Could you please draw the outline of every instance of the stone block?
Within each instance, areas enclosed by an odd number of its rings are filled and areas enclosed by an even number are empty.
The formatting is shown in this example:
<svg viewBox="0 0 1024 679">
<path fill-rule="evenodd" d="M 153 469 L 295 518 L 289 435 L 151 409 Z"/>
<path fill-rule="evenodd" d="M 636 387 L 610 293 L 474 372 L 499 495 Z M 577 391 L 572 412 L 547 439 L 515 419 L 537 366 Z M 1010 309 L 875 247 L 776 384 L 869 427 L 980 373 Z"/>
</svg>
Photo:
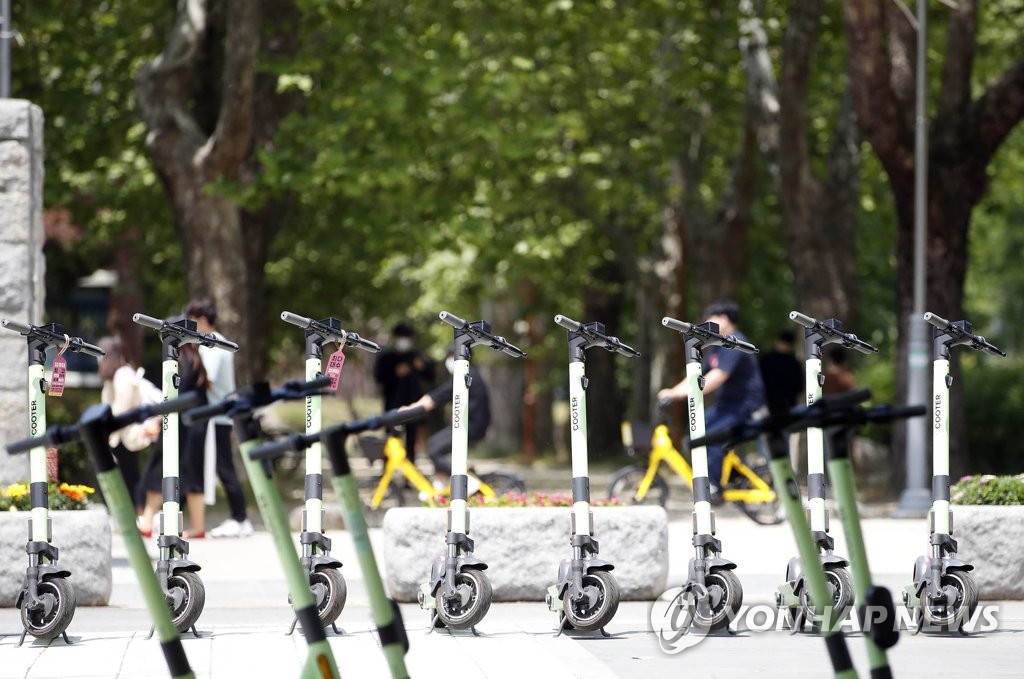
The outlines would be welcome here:
<svg viewBox="0 0 1024 679">
<path fill-rule="evenodd" d="M 560 560 L 573 556 L 569 540 L 570 508 L 472 508 L 470 514 L 470 536 L 475 542 L 474 554 L 488 564 L 487 574 L 493 586 L 494 601 L 544 601 L 547 587 L 556 583 Z M 594 507 L 595 536 L 600 546 L 599 557 L 615 565 L 613 572 L 620 587 L 622 600 L 653 600 L 666 589 L 669 563 L 667 517 L 662 507 Z M 396 508 L 388 511 L 383 520 L 384 543 L 383 558 L 389 592 L 399 602 L 414 602 L 421 583 L 427 580 L 433 560 L 444 552 L 446 510 L 437 508 Z"/>
<path fill-rule="evenodd" d="M 954 523 L 954 537 L 958 543 L 958 557 L 974 565 L 973 575 L 978 585 L 980 598 L 984 600 L 1024 600 L 1024 505 L 1003 506 L 953 505 Z"/>
<path fill-rule="evenodd" d="M 71 571 L 70 583 L 74 585 L 78 606 L 106 606 L 109 602 L 112 589 L 111 546 L 111 531 L 109 515 L 104 507 L 98 505 L 86 510 L 54 511 L 50 513 L 52 520 L 52 544 L 58 548 L 59 564 Z M 21 589 L 28 562 L 25 547 L 28 536 L 28 512 L 0 512 L 0 606 L 12 607 Z"/>
<path fill-rule="evenodd" d="M 0 99 L 0 140 L 28 140 L 33 134 L 42 138 L 42 110 L 27 100 L 9 99 Z"/>
</svg>

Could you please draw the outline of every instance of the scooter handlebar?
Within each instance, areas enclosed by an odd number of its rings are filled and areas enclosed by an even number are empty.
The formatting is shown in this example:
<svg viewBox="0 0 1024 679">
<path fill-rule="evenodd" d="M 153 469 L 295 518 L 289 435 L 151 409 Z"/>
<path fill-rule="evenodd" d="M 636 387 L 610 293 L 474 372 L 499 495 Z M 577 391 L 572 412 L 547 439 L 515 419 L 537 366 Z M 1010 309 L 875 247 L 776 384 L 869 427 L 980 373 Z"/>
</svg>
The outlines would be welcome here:
<svg viewBox="0 0 1024 679">
<path fill-rule="evenodd" d="M 14 320 L 4 319 L 0 322 L 5 327 L 24 335 L 29 334 L 32 330 L 32 326 Z"/>
<path fill-rule="evenodd" d="M 374 342 L 365 339 L 356 333 L 350 332 L 346 334 L 345 344 L 348 346 L 352 346 L 366 351 L 370 353 L 377 353 L 382 350 L 381 346 Z"/>
<path fill-rule="evenodd" d="M 722 345 L 729 349 L 734 349 L 749 354 L 755 354 L 759 353 L 759 349 L 751 343 L 740 340 L 733 335 L 731 335 L 726 338 L 726 342 Z"/>
<path fill-rule="evenodd" d="M 981 336 L 976 336 L 975 341 L 976 346 L 971 347 L 983 351 L 993 356 L 1006 357 L 1006 353 L 990 343 Z"/>
<path fill-rule="evenodd" d="M 563 315 L 559 314 L 554 317 L 554 322 L 558 325 L 570 331 L 577 332 L 583 327 L 582 323 L 573 320 Z"/>
<path fill-rule="evenodd" d="M 794 310 L 789 315 L 789 319 L 808 329 L 812 329 L 817 325 L 818 321 L 813 318 Z"/>
<path fill-rule="evenodd" d="M 290 324 L 292 324 L 304 329 L 308 328 L 313 320 L 288 311 L 283 311 L 281 314 L 281 320 Z"/>
<path fill-rule="evenodd" d="M 955 324 L 930 312 L 924 313 L 924 320 L 932 325 L 939 330 L 947 333 L 951 336 L 958 339 L 969 338 L 970 340 L 969 348 L 979 351 L 983 351 L 988 354 L 994 356 L 1005 357 L 1007 354 L 997 347 L 989 342 L 982 336 L 973 334 L 966 331 L 962 324 Z"/>
<path fill-rule="evenodd" d="M 663 317 L 662 321 L 662 325 L 670 329 L 684 334 L 690 332 L 693 326 L 692 324 L 669 317 Z"/>
<path fill-rule="evenodd" d="M 248 455 L 251 460 L 275 459 L 290 453 L 304 450 L 319 439 L 321 433 L 309 434 L 311 435 L 292 434 L 281 439 L 267 443 L 251 450 Z"/>
<path fill-rule="evenodd" d="M 56 445 L 77 440 L 79 428 L 75 425 L 55 425 L 50 427 L 40 436 L 23 439 L 6 444 L 6 448 L 9 454 L 25 453 L 38 447 Z"/>
<path fill-rule="evenodd" d="M 203 335 L 201 343 L 205 346 L 219 348 L 233 353 L 239 351 L 239 346 L 237 343 L 227 340 L 225 340 L 215 337 L 212 333 Z"/>
<path fill-rule="evenodd" d="M 441 311 L 439 314 L 439 319 L 457 329 L 464 329 L 468 324 L 466 321 L 447 311 Z"/>
<path fill-rule="evenodd" d="M 226 400 L 215 404 L 202 406 L 195 408 L 189 410 L 182 415 L 182 422 L 187 426 L 203 422 L 218 416 L 226 414 L 234 405 L 234 400 Z"/>
<path fill-rule="evenodd" d="M 930 312 L 926 312 L 923 317 L 924 320 L 940 330 L 946 330 L 951 324 L 949 321 Z"/>
<path fill-rule="evenodd" d="M 135 313 L 132 318 L 135 323 L 154 329 L 159 330 L 163 328 L 165 321 L 161 319 L 154 318 L 140 313 Z"/>
<path fill-rule="evenodd" d="M 907 419 L 924 415 L 929 411 L 925 405 L 901 406 L 894 407 L 886 404 L 865 411 L 865 416 L 867 421 L 880 423 L 903 419 Z"/>
</svg>

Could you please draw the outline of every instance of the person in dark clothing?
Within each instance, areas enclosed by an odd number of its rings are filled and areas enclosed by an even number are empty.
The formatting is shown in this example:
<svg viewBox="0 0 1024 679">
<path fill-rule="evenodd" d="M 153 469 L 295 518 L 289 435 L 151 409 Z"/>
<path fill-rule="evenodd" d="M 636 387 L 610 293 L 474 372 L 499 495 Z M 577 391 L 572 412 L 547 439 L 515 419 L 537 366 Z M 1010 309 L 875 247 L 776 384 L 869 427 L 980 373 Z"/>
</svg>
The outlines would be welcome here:
<svg viewBox="0 0 1024 679">
<path fill-rule="evenodd" d="M 847 353 L 844 349 L 838 346 L 832 346 L 828 352 L 828 361 L 824 369 L 824 383 L 822 389 L 823 396 L 840 394 L 856 389 L 856 380 L 850 368 Z"/>
<path fill-rule="evenodd" d="M 760 369 L 765 388 L 766 401 L 771 412 L 783 412 L 803 401 L 805 379 L 803 367 L 794 354 L 795 334 L 789 329 L 780 331 L 776 338 L 774 350 L 763 354 L 760 360 Z"/>
<path fill-rule="evenodd" d="M 415 348 L 415 332 L 411 326 L 405 323 L 399 323 L 392 331 L 394 343 L 380 354 L 375 364 L 374 376 L 382 391 L 385 410 L 390 410 L 416 402 L 425 394 L 424 384 L 432 384 L 434 377 L 434 365 L 430 358 Z M 409 422 L 406 426 L 406 449 L 409 460 L 413 460 L 416 447 L 418 424 Z"/>
<path fill-rule="evenodd" d="M 705 382 L 703 390 L 704 395 L 715 393 L 716 397 L 715 403 L 705 411 L 705 422 L 707 431 L 728 427 L 745 422 L 757 411 L 765 406 L 765 391 L 756 357 L 737 350 L 714 346 L 704 350 L 702 369 Z M 738 305 L 730 300 L 712 304 L 705 312 L 705 320 L 719 324 L 719 331 L 723 336 L 734 335 L 743 342 L 748 340 L 737 328 L 740 318 Z M 708 475 L 714 493 L 721 481 L 722 465 L 725 453 L 724 444 L 707 445 Z M 658 395 L 659 400 L 685 399 L 688 395 L 688 386 L 685 379 L 673 387 L 661 390 Z"/>
<path fill-rule="evenodd" d="M 491 417 L 488 390 L 480 372 L 475 366 L 470 365 L 469 372 L 470 377 L 468 415 L 468 439 L 471 444 L 483 439 L 488 429 Z M 446 480 L 451 474 L 452 427 L 445 427 L 429 437 L 426 448 L 439 478 Z M 414 402 L 409 407 L 423 406 L 428 412 L 440 405 L 451 402 L 453 397 L 453 385 L 449 379 Z M 444 363 L 449 373 L 453 372 L 454 364 L 454 352 L 450 349 Z"/>
</svg>

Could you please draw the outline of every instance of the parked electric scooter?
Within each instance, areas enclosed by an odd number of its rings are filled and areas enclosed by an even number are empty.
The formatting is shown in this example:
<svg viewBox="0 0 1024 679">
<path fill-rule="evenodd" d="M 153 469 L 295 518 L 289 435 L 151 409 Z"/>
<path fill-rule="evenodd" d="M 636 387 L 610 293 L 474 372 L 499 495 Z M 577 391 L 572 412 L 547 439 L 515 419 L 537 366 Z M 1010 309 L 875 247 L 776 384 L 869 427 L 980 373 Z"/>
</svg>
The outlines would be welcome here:
<svg viewBox="0 0 1024 679">
<path fill-rule="evenodd" d="M 431 613 L 430 631 L 441 624 L 451 630 L 469 629 L 476 633 L 475 626 L 486 615 L 491 603 L 492 590 L 490 582 L 484 572 L 488 565 L 474 555 L 474 541 L 469 537 L 468 484 L 468 454 L 470 363 L 472 347 L 485 346 L 515 358 L 525 357 L 525 353 L 502 337 L 491 334 L 490 324 L 484 321 L 468 322 L 443 310 L 438 317 L 454 328 L 454 349 L 452 423 L 452 462 L 450 484 L 450 504 L 447 510 L 446 552 L 433 562 L 429 581 L 422 584 L 418 596 L 420 606 Z"/>
<path fill-rule="evenodd" d="M 332 626 L 342 611 L 347 597 L 347 586 L 340 570 L 342 563 L 330 555 L 331 541 L 324 533 L 323 486 L 323 463 L 320 443 L 312 443 L 305 454 L 305 503 L 302 513 L 300 543 L 302 550 L 301 561 L 308 574 L 321 616 L 334 616 L 321 618 L 322 624 Z M 337 343 L 340 353 L 344 347 L 356 347 L 375 354 L 381 350 L 380 346 L 342 328 L 339 320 L 331 317 L 318 321 L 285 311 L 280 315 L 283 321 L 304 329 L 306 357 L 306 380 L 314 380 L 323 375 L 322 357 L 324 344 Z M 307 434 L 320 431 L 322 427 L 322 397 L 318 392 L 305 397 L 305 430 Z M 331 357 L 339 364 L 330 370 L 340 372 L 344 357 L 342 353 L 341 360 Z M 323 606 L 326 600 L 337 602 L 331 606 Z"/>
<path fill-rule="evenodd" d="M 404 657 L 410 646 L 400 610 L 395 602 L 387 596 L 370 540 L 357 482 L 352 474 L 346 450 L 346 442 L 349 435 L 379 428 L 392 427 L 421 418 L 426 411 L 421 407 L 390 411 L 373 417 L 337 425 L 321 432 L 311 432 L 304 435 L 295 434 L 252 450 L 248 455 L 253 461 L 273 460 L 290 452 L 301 452 L 322 441 L 327 450 L 333 468 L 332 483 L 342 505 L 345 524 L 354 542 L 370 601 L 374 623 L 393 679 L 407 679 L 408 675 Z"/>
<path fill-rule="evenodd" d="M 881 423 L 923 415 L 924 406 L 893 407 L 886 405 L 866 409 L 857 405 L 871 396 L 869 391 L 861 390 L 824 399 L 752 422 L 710 432 L 706 436 L 694 440 L 693 445 L 725 442 L 735 444 L 767 434 L 772 460 L 771 464 L 777 492 L 782 499 L 805 567 L 804 576 L 814 602 L 816 616 L 823 621 L 822 628 L 835 677 L 856 678 L 856 674 L 843 633 L 835 623 L 834 613 L 823 566 L 818 558 L 817 547 L 801 503 L 800 492 L 790 464 L 786 432 L 810 427 L 840 427 L 833 435 L 834 448 L 830 468 L 842 511 L 843 522 L 854 563 L 854 576 L 861 601 L 858 612 L 867 645 L 872 678 L 892 677 L 885 651 L 898 641 L 898 623 L 891 597 L 885 588 L 872 585 L 856 504 L 854 482 L 849 457 L 849 439 L 854 428 L 868 422 Z"/>
<path fill-rule="evenodd" d="M 22 644 L 27 633 L 38 639 L 49 640 L 62 636 L 70 644 L 66 631 L 76 611 L 76 593 L 68 579 L 72 573 L 58 563 L 59 549 L 52 544 L 52 527 L 49 515 L 48 480 L 45 447 L 32 448 L 30 455 L 30 500 L 29 539 L 26 546 L 29 561 L 22 588 L 16 600 L 24 630 L 17 646 Z M 2 325 L 25 336 L 28 346 L 28 366 L 29 436 L 38 437 L 46 428 L 46 396 L 51 387 L 45 379 L 46 352 L 50 347 L 59 348 L 58 357 L 63 361 L 62 355 L 68 351 L 99 357 L 105 355 L 101 349 L 76 337 L 70 337 L 58 323 L 37 326 L 4 319 Z M 63 391 L 64 377 L 56 367 L 54 381 Z"/>
<path fill-rule="evenodd" d="M 721 557 L 722 543 L 715 536 L 714 514 L 711 509 L 711 495 L 706 446 L 691 441 L 691 460 L 693 471 L 693 545 L 696 555 L 689 561 L 687 582 L 681 587 L 680 600 L 687 609 L 685 615 L 686 627 L 693 625 L 705 631 L 726 629 L 741 607 L 743 596 L 742 586 L 734 571 L 736 564 Z M 693 324 L 666 317 L 661 320 L 665 327 L 683 334 L 688 388 L 688 429 L 690 439 L 697 439 L 705 434 L 705 422 L 703 392 L 702 353 L 705 347 L 719 346 L 752 354 L 759 352 L 756 347 L 733 336 L 721 336 L 717 322 Z"/>
<path fill-rule="evenodd" d="M 194 626 L 205 606 L 205 587 L 197 572 L 201 567 L 188 558 L 189 548 L 188 542 L 182 538 L 183 520 L 180 507 L 179 466 L 179 442 L 178 413 L 172 412 L 164 415 L 162 422 L 162 481 L 163 507 L 157 518 L 158 532 L 157 544 L 158 548 L 157 577 L 168 600 L 176 628 L 181 632 L 191 629 L 195 637 L 200 635 Z M 165 401 L 178 397 L 179 379 L 179 347 L 184 344 L 197 344 L 234 352 L 238 350 L 238 344 L 196 331 L 196 321 L 184 319 L 171 322 L 137 313 L 133 317 L 134 323 L 158 330 L 162 344 L 162 387 Z"/>
<path fill-rule="evenodd" d="M 308 654 L 299 676 L 308 679 L 328 679 L 338 677 L 337 665 L 324 629 L 323 619 L 336 619 L 345 601 L 327 598 L 319 602 L 314 598 L 311 578 L 297 555 L 281 495 L 272 481 L 272 467 L 262 465 L 250 458 L 249 453 L 260 444 L 261 431 L 254 411 L 280 400 L 296 400 L 317 394 L 332 382 L 325 376 L 309 382 L 289 382 L 275 390 L 264 382 L 241 389 L 234 396 L 217 403 L 190 410 L 183 415 L 183 421 L 188 424 L 205 421 L 219 415 L 227 415 L 231 418 L 245 468 L 264 523 L 270 531 L 288 584 L 290 602 L 307 641 Z M 327 565 L 327 570 L 335 571 L 334 567 Z"/>
<path fill-rule="evenodd" d="M 559 613 L 556 636 L 566 629 L 588 632 L 600 630 L 605 637 L 610 635 L 603 629 L 615 615 L 619 602 L 619 586 L 611 572 L 615 565 L 598 558 L 599 544 L 594 538 L 593 516 L 590 507 L 589 461 L 588 456 L 585 360 L 587 349 L 597 347 L 632 358 L 639 357 L 640 353 L 605 332 L 605 326 L 600 322 L 581 323 L 557 314 L 554 322 L 566 329 L 569 348 L 569 390 L 573 509 L 570 521 L 570 544 L 572 548 L 572 558 L 560 561 L 557 583 L 549 587 L 545 598 L 550 611 Z"/>
<path fill-rule="evenodd" d="M 834 540 L 829 533 L 829 525 L 825 494 L 826 486 L 824 444 L 824 431 L 811 425 L 807 430 L 808 498 L 810 527 L 825 574 L 837 621 L 843 621 L 854 602 L 854 587 L 846 559 L 834 554 Z M 822 346 L 836 344 L 867 354 L 877 353 L 877 348 L 842 330 L 842 323 L 837 318 L 820 321 L 793 310 L 788 317 L 804 328 L 805 352 L 805 404 L 810 405 L 821 399 L 825 377 L 822 371 Z M 817 627 L 822 621 L 814 616 L 814 606 L 809 592 L 805 585 L 799 557 L 792 557 L 787 565 L 786 582 L 779 586 L 776 596 L 777 606 L 788 611 L 794 631 L 802 628 L 805 621 Z"/>
<path fill-rule="evenodd" d="M 979 335 L 973 334 L 972 324 L 965 320 L 950 322 L 932 313 L 925 313 L 923 319 L 933 326 L 933 480 L 932 487 L 933 503 L 929 515 L 931 553 L 916 560 L 913 572 L 913 583 L 904 588 L 903 602 L 915 616 L 917 622 L 915 633 L 927 626 L 944 631 L 955 629 L 966 635 L 964 624 L 972 618 L 979 599 L 978 587 L 971 573 L 973 565 L 957 558 L 957 542 L 953 537 L 953 524 L 950 503 L 949 452 L 949 393 L 953 380 L 950 370 L 951 348 L 961 346 L 1004 358 L 1006 354 Z"/>
<path fill-rule="evenodd" d="M 108 509 L 119 527 L 132 568 L 136 575 L 145 601 L 156 630 L 170 675 L 175 679 L 195 679 L 184 650 L 178 631 L 174 626 L 164 593 L 156 577 L 140 533 L 136 528 L 134 504 L 109 446 L 109 436 L 114 432 L 131 424 L 143 422 L 153 417 L 190 408 L 200 403 L 200 397 L 192 391 L 178 398 L 155 405 L 145 406 L 114 416 L 108 404 L 97 404 L 87 409 L 75 425 L 50 427 L 43 435 L 6 445 L 10 453 L 24 452 L 39 446 L 60 446 L 77 441 L 83 442 L 93 466 Z"/>
</svg>

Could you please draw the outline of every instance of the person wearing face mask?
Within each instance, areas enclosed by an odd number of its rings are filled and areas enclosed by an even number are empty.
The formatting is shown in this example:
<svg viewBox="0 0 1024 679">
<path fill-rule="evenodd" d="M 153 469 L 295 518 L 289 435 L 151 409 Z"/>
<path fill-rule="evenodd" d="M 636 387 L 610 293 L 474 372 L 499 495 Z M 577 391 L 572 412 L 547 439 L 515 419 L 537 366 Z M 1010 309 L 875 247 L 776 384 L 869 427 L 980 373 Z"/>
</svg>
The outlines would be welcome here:
<svg viewBox="0 0 1024 679">
<path fill-rule="evenodd" d="M 381 388 L 385 410 L 392 410 L 415 402 L 425 394 L 424 385 L 434 383 L 434 361 L 415 348 L 415 332 L 411 326 L 404 322 L 396 325 L 392 332 L 393 345 L 381 352 L 375 364 L 374 373 L 375 379 Z M 418 428 L 417 423 L 408 423 L 406 427 L 406 449 L 409 459 L 413 461 L 416 447 Z"/>
<path fill-rule="evenodd" d="M 470 445 L 483 439 L 487 431 L 491 418 L 490 411 L 489 396 L 486 384 L 479 370 L 471 364 L 469 368 L 468 440 Z M 446 485 L 451 473 L 452 430 L 450 426 L 440 430 L 429 437 L 426 447 L 427 453 L 433 464 L 441 486 Z M 451 402 L 453 397 L 452 383 L 449 379 L 408 406 L 413 407 L 421 406 L 428 411 L 432 411 L 439 405 Z M 455 360 L 453 347 L 449 347 L 444 364 L 449 374 L 453 373 Z M 470 495 L 474 492 L 472 486 L 475 479 L 470 479 Z"/>
</svg>

